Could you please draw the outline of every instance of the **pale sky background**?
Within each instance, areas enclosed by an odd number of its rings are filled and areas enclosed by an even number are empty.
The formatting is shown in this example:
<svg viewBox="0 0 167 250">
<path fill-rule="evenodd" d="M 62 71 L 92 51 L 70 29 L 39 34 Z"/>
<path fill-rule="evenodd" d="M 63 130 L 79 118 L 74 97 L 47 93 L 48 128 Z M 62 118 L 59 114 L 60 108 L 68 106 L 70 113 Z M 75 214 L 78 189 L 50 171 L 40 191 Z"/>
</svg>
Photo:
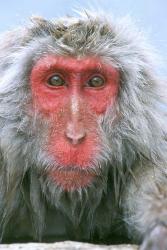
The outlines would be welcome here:
<svg viewBox="0 0 167 250">
<path fill-rule="evenodd" d="M 92 0 L 88 1 L 80 0 L 5 0 L 3 1 L 1 0 L 0 7 L 0 32 L 7 30 L 19 25 L 24 25 L 24 23 L 28 22 L 28 18 L 32 15 L 38 15 L 42 16 L 46 18 L 51 18 L 63 16 L 67 14 L 76 15 L 74 9 L 90 8 L 90 6 L 94 6 L 94 10 L 98 9 L 102 9 L 104 11 L 117 17 L 121 16 L 130 15 L 140 28 L 142 28 L 149 38 L 150 43 L 158 50 L 163 59 L 167 60 L 167 0 Z M 165 67 L 164 71 L 167 76 L 167 68 Z"/>
</svg>

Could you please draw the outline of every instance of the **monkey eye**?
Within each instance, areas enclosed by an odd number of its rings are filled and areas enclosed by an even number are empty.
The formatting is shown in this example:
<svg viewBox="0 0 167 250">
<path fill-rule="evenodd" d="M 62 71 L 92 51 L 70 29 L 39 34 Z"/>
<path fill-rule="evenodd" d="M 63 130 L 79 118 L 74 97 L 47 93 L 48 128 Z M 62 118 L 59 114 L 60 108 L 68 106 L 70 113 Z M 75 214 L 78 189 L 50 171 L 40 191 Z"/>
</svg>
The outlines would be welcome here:
<svg viewBox="0 0 167 250">
<path fill-rule="evenodd" d="M 65 82 L 62 77 L 56 74 L 52 76 L 48 79 L 48 83 L 49 85 L 54 87 L 55 85 L 55 87 L 64 86 L 65 84 Z"/>
<path fill-rule="evenodd" d="M 97 88 L 100 87 L 104 86 L 104 84 L 105 82 L 103 77 L 99 76 L 95 76 L 91 78 L 88 82 L 88 86 L 91 87 Z"/>
</svg>

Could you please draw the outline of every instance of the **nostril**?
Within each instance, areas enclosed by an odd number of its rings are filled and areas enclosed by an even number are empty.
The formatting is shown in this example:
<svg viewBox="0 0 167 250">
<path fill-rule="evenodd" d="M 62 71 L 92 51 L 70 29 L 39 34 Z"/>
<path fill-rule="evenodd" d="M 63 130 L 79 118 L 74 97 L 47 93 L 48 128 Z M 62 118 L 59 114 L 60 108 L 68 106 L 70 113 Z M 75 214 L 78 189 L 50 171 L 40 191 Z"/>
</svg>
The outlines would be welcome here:
<svg viewBox="0 0 167 250">
<path fill-rule="evenodd" d="M 84 127 L 82 123 L 77 120 L 79 119 L 68 122 L 65 132 L 66 139 L 68 139 L 68 140 L 71 144 L 75 145 L 79 144 L 83 142 L 86 136 L 86 132 Z"/>
<path fill-rule="evenodd" d="M 71 144 L 75 145 L 79 144 L 83 142 L 86 136 L 86 133 L 83 131 L 79 133 L 75 133 L 73 132 L 72 134 L 72 131 L 67 131 L 66 134 L 67 139 L 68 139 Z"/>
</svg>

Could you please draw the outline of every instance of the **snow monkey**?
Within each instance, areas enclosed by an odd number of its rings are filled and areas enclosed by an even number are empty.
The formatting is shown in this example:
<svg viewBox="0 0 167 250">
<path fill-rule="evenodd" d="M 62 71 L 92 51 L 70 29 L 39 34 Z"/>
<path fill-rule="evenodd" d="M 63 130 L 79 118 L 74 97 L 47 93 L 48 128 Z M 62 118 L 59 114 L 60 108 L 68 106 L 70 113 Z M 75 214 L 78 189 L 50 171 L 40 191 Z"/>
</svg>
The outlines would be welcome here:
<svg viewBox="0 0 167 250">
<path fill-rule="evenodd" d="M 67 17 L 52 21 L 36 17 L 25 27 L 20 27 L 1 36 L 0 45 L 0 205 L 0 233 L 2 242 L 12 242 L 28 240 L 43 241 L 75 240 L 79 241 L 113 243 L 115 238 L 124 236 L 132 242 L 141 244 L 141 249 L 158 249 L 163 250 L 167 248 L 167 145 L 163 111 L 160 107 L 161 98 L 158 92 L 159 81 L 153 61 L 153 54 L 142 35 L 125 18 L 114 21 L 107 17 L 90 13 L 82 14 L 79 18 Z"/>
</svg>

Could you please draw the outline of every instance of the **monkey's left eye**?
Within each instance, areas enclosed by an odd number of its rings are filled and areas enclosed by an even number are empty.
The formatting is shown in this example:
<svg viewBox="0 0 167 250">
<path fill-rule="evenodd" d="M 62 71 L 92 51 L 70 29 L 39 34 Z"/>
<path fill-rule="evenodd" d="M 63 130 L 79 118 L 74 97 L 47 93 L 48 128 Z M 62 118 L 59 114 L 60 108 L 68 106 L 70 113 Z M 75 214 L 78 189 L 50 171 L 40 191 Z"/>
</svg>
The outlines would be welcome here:
<svg viewBox="0 0 167 250">
<path fill-rule="evenodd" d="M 65 84 L 65 82 L 62 77 L 56 74 L 57 75 L 54 75 L 48 79 L 47 83 L 51 86 L 55 87 L 64 86 Z"/>
<path fill-rule="evenodd" d="M 99 76 L 95 76 L 91 78 L 88 82 L 88 86 L 91 87 L 97 88 L 100 87 L 104 86 L 105 81 L 103 77 Z"/>
</svg>

